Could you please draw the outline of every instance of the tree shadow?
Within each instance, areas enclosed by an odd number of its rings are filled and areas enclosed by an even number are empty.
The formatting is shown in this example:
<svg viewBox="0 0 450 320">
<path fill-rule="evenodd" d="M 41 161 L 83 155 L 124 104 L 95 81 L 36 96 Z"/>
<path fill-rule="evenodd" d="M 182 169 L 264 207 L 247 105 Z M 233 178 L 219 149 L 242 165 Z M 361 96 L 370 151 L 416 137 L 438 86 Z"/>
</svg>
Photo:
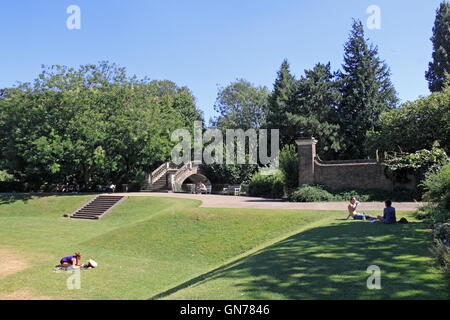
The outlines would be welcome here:
<svg viewBox="0 0 450 320">
<path fill-rule="evenodd" d="M 264 198 L 262 199 L 254 200 L 256 199 L 246 200 L 245 198 L 244 202 L 257 203 L 280 203 L 285 201 L 274 199 L 270 199 Z"/>
<path fill-rule="evenodd" d="M 82 194 L 59 193 L 5 193 L 0 193 L 0 205 L 2 205 L 14 203 L 20 201 L 26 203 L 33 198 L 42 198 L 54 196 L 66 196 L 64 197 L 71 196 L 78 196 Z M 88 194 L 84 194 L 82 195 L 86 195 Z"/>
<path fill-rule="evenodd" d="M 439 276 L 430 276 L 429 247 L 431 243 L 430 235 L 426 233 L 423 224 L 413 223 L 402 225 L 385 225 L 360 222 L 341 222 L 299 233 L 238 261 L 198 277 L 152 298 L 162 298 L 189 286 L 214 285 L 210 282 L 216 280 L 236 288 L 248 299 L 270 299 L 277 296 L 283 299 L 434 299 L 449 299 L 449 284 Z M 370 275 L 366 270 L 370 265 L 378 265 L 381 270 L 381 290 L 368 290 L 366 281 Z"/>
</svg>

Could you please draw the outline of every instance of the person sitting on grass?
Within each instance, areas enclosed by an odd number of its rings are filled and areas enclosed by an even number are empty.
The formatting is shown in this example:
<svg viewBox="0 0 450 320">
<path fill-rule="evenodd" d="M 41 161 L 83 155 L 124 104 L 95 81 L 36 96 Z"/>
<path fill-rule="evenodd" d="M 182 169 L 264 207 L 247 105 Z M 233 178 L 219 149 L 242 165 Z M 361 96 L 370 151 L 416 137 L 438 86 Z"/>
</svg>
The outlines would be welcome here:
<svg viewBox="0 0 450 320">
<path fill-rule="evenodd" d="M 80 263 L 81 259 L 82 256 L 80 252 L 76 252 L 74 256 L 70 256 L 64 257 L 60 260 L 60 266 L 58 266 L 64 268 L 73 267 L 80 267 L 84 266 Z"/>
<path fill-rule="evenodd" d="M 392 207 L 392 203 L 391 200 L 387 200 L 386 202 L 385 200 L 385 208 L 383 214 L 383 216 L 378 216 L 377 219 L 384 224 L 395 224 L 397 223 L 396 218 L 396 211 L 394 207 Z"/>
<path fill-rule="evenodd" d="M 356 210 L 358 206 L 360 203 L 361 202 L 357 201 L 355 197 L 352 197 L 348 206 L 348 211 L 349 213 L 346 219 L 347 220 L 351 217 L 353 217 L 354 220 L 372 220 L 377 218 L 369 215 L 362 213 L 358 213 Z"/>
</svg>

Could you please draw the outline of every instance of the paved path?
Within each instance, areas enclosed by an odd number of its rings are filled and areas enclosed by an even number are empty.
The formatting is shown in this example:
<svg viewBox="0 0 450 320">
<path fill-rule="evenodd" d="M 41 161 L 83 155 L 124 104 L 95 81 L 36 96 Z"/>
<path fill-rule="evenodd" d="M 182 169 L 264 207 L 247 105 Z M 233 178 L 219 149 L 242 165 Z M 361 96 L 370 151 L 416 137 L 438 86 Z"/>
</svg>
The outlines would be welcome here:
<svg viewBox="0 0 450 320">
<path fill-rule="evenodd" d="M 201 195 L 182 193 L 152 193 L 139 192 L 135 193 L 117 193 L 114 195 L 130 196 L 128 197 L 139 196 L 168 197 L 181 198 L 200 200 L 202 201 L 201 207 L 208 208 L 243 208 L 266 209 L 279 209 L 302 210 L 308 209 L 311 210 L 347 210 L 347 203 L 343 202 L 331 202 L 299 203 L 285 202 L 278 200 L 273 200 L 253 197 L 239 196 L 215 195 Z M 398 203 L 394 202 L 393 205 L 398 211 L 415 211 L 417 208 L 423 204 L 419 202 L 404 202 Z M 381 210 L 385 207 L 383 202 L 362 202 L 359 208 L 359 211 L 370 210 Z"/>
</svg>

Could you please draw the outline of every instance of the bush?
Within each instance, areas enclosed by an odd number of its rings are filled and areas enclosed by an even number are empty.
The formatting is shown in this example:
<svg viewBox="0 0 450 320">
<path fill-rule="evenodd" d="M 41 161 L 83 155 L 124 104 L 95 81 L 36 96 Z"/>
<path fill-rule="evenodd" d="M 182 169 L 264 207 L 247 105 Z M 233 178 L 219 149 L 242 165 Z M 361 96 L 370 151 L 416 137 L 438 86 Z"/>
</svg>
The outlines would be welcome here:
<svg viewBox="0 0 450 320">
<path fill-rule="evenodd" d="M 450 251 L 449 247 L 444 244 L 441 240 L 435 238 L 434 245 L 430 250 L 435 258 L 436 263 L 438 268 L 442 271 L 448 276 L 450 276 Z"/>
<path fill-rule="evenodd" d="M 294 202 L 315 202 L 328 201 L 332 201 L 336 198 L 331 193 L 325 190 L 319 186 L 314 186 L 304 185 L 293 191 L 289 196 L 289 201 Z"/>
<path fill-rule="evenodd" d="M 436 203 L 440 207 L 447 210 L 450 210 L 450 163 L 448 163 L 439 170 L 440 171 L 428 173 L 422 185 L 426 191 L 424 195 L 424 200 Z"/>
<path fill-rule="evenodd" d="M 416 199 L 420 199 L 420 193 L 416 190 L 411 190 L 401 189 L 392 191 L 388 191 L 376 189 L 368 189 L 364 190 L 360 189 L 354 189 L 352 190 L 343 190 L 331 192 L 335 197 L 334 201 L 348 201 L 352 197 L 356 197 L 360 201 L 384 201 L 388 199 L 392 201 L 412 201 Z"/>
<path fill-rule="evenodd" d="M 23 192 L 24 190 L 25 192 L 23 183 L 15 181 L 0 181 L 0 193 L 19 192 Z"/>
<path fill-rule="evenodd" d="M 435 259 L 438 268 L 442 270 L 448 276 L 450 276 L 450 225 L 445 223 L 436 223 L 434 226 L 434 230 L 433 234 L 434 240 L 434 246 L 430 249 Z"/>
<path fill-rule="evenodd" d="M 298 166 L 299 168 L 298 155 L 296 146 L 292 145 L 285 145 L 280 153 L 279 162 L 280 169 L 283 176 L 283 180 L 285 184 L 288 189 L 296 188 L 298 185 L 298 179 L 299 175 Z"/>
<path fill-rule="evenodd" d="M 281 173 L 270 175 L 263 175 L 260 173 L 255 173 L 250 181 L 249 188 L 249 194 L 252 196 L 257 196 L 261 197 L 278 199 L 283 197 L 284 193 L 283 177 Z"/>
<path fill-rule="evenodd" d="M 415 218 L 431 223 L 435 223 L 444 222 L 450 219 L 450 210 L 447 210 L 438 206 L 426 206 L 419 209 L 414 214 Z"/>
<path fill-rule="evenodd" d="M 312 202 L 327 201 L 348 202 L 351 197 L 355 197 L 360 201 L 384 201 L 388 199 L 395 201 L 410 201 L 418 198 L 417 191 L 405 190 L 398 190 L 391 192 L 376 189 L 368 190 L 347 190 L 331 191 L 319 186 L 308 186 L 306 185 L 295 190 L 290 193 L 289 200 L 293 202 Z"/>
<path fill-rule="evenodd" d="M 4 171 L 0 170 L 0 182 L 10 181 L 14 181 L 14 176 L 10 174 L 7 173 L 7 171 Z"/>
<path fill-rule="evenodd" d="M 238 165 L 232 164 L 219 164 L 216 163 L 212 164 L 203 166 L 206 175 L 213 184 L 238 184 L 247 183 L 251 178 L 258 170 L 258 166 L 250 164 L 242 164 Z"/>
</svg>

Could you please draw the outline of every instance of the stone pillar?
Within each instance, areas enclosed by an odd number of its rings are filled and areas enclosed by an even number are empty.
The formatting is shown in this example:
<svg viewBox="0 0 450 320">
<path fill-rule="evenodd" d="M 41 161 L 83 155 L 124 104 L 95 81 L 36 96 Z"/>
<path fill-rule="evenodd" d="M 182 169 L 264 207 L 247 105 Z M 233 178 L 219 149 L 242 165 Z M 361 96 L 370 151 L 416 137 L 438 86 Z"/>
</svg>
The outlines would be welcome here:
<svg viewBox="0 0 450 320">
<path fill-rule="evenodd" d="M 314 161 L 316 157 L 316 148 L 317 140 L 313 138 L 295 140 L 298 146 L 299 166 L 299 186 L 306 184 L 310 185 L 314 185 Z"/>
</svg>

